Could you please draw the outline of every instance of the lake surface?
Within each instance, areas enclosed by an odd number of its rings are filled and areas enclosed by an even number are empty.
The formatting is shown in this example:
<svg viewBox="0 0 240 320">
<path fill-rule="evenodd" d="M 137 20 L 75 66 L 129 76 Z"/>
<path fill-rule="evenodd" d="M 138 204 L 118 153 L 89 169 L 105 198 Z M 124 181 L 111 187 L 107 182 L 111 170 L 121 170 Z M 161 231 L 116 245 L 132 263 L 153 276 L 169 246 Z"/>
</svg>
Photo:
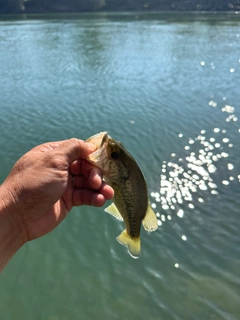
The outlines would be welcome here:
<svg viewBox="0 0 240 320">
<path fill-rule="evenodd" d="M 24 246 L 13 258 L 0 276 L 0 319 L 13 320 L 137 319 L 160 320 L 233 320 L 240 319 L 240 163 L 240 14 L 126 13 L 100 13 L 96 14 L 33 16 L 0 16 L 0 133 L 1 182 L 5 178 L 16 160 L 34 146 L 43 142 L 78 137 L 84 139 L 105 129 L 114 138 L 122 142 L 138 161 L 145 175 L 149 188 L 150 199 L 159 221 L 159 230 L 150 234 L 142 230 L 142 253 L 140 259 L 134 261 L 115 239 L 123 229 L 123 224 L 99 208 L 84 207 L 74 208 L 63 223 L 51 233 Z"/>
</svg>

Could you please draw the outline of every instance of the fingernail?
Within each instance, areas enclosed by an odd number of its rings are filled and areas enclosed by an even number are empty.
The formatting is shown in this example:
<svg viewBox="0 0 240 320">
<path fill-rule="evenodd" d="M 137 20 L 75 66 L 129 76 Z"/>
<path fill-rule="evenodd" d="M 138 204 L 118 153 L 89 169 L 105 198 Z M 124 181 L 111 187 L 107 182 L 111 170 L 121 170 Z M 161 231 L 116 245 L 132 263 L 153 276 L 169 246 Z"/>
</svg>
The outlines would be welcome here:
<svg viewBox="0 0 240 320">
<path fill-rule="evenodd" d="M 93 151 L 97 150 L 96 149 L 96 147 L 93 143 L 87 142 L 86 143 L 90 150 L 91 149 Z"/>
</svg>

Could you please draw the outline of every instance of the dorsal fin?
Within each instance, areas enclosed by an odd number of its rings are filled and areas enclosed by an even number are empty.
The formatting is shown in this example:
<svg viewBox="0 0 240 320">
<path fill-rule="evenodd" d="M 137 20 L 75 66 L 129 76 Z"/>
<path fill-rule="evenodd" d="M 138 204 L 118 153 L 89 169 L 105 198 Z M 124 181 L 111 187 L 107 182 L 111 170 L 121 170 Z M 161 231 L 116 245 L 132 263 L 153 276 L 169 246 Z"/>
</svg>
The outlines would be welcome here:
<svg viewBox="0 0 240 320">
<path fill-rule="evenodd" d="M 148 206 L 146 214 L 142 222 L 143 226 L 146 231 L 155 231 L 158 227 L 158 221 L 156 216 L 149 203 Z"/>
<path fill-rule="evenodd" d="M 116 207 L 114 203 L 113 203 L 110 205 L 106 208 L 105 207 L 105 211 L 109 213 L 114 216 L 117 220 L 123 221 L 123 217 L 122 216 Z"/>
</svg>

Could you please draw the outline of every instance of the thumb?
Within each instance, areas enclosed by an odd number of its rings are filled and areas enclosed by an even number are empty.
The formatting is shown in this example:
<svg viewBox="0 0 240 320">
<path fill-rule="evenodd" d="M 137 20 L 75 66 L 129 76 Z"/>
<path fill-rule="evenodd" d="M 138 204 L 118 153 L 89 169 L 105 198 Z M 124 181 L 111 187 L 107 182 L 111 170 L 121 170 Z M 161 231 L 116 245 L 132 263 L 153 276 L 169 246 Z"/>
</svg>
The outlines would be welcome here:
<svg viewBox="0 0 240 320">
<path fill-rule="evenodd" d="M 96 146 L 91 143 L 88 143 L 82 140 L 75 138 L 70 138 L 72 139 L 62 141 L 57 149 L 67 157 L 67 160 L 69 164 L 76 160 L 81 158 L 84 159 L 91 153 L 96 150 Z"/>
</svg>

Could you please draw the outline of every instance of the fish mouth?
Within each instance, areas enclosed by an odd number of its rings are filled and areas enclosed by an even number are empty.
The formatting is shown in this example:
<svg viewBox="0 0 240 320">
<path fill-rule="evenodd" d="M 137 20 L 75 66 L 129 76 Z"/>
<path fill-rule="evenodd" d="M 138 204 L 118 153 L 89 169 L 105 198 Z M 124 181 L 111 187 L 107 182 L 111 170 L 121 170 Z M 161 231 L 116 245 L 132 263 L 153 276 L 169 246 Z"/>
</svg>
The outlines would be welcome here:
<svg viewBox="0 0 240 320">
<path fill-rule="evenodd" d="M 96 146 L 97 150 L 90 154 L 86 159 L 86 160 L 90 162 L 96 166 L 103 161 L 106 157 L 106 145 L 108 141 L 109 138 L 111 138 L 108 134 L 108 132 L 101 132 L 87 139 L 86 141 L 89 142 L 93 143 Z"/>
<path fill-rule="evenodd" d="M 96 134 L 92 136 L 87 139 L 86 138 L 86 142 L 89 142 L 95 145 L 97 149 L 101 147 L 102 147 L 103 144 L 106 140 L 108 136 L 108 132 L 106 130 L 105 132 L 101 132 Z"/>
<path fill-rule="evenodd" d="M 101 148 L 107 140 L 109 136 L 107 131 L 106 133 L 105 131 L 104 137 L 103 135 L 102 141 L 100 147 Z"/>
</svg>

